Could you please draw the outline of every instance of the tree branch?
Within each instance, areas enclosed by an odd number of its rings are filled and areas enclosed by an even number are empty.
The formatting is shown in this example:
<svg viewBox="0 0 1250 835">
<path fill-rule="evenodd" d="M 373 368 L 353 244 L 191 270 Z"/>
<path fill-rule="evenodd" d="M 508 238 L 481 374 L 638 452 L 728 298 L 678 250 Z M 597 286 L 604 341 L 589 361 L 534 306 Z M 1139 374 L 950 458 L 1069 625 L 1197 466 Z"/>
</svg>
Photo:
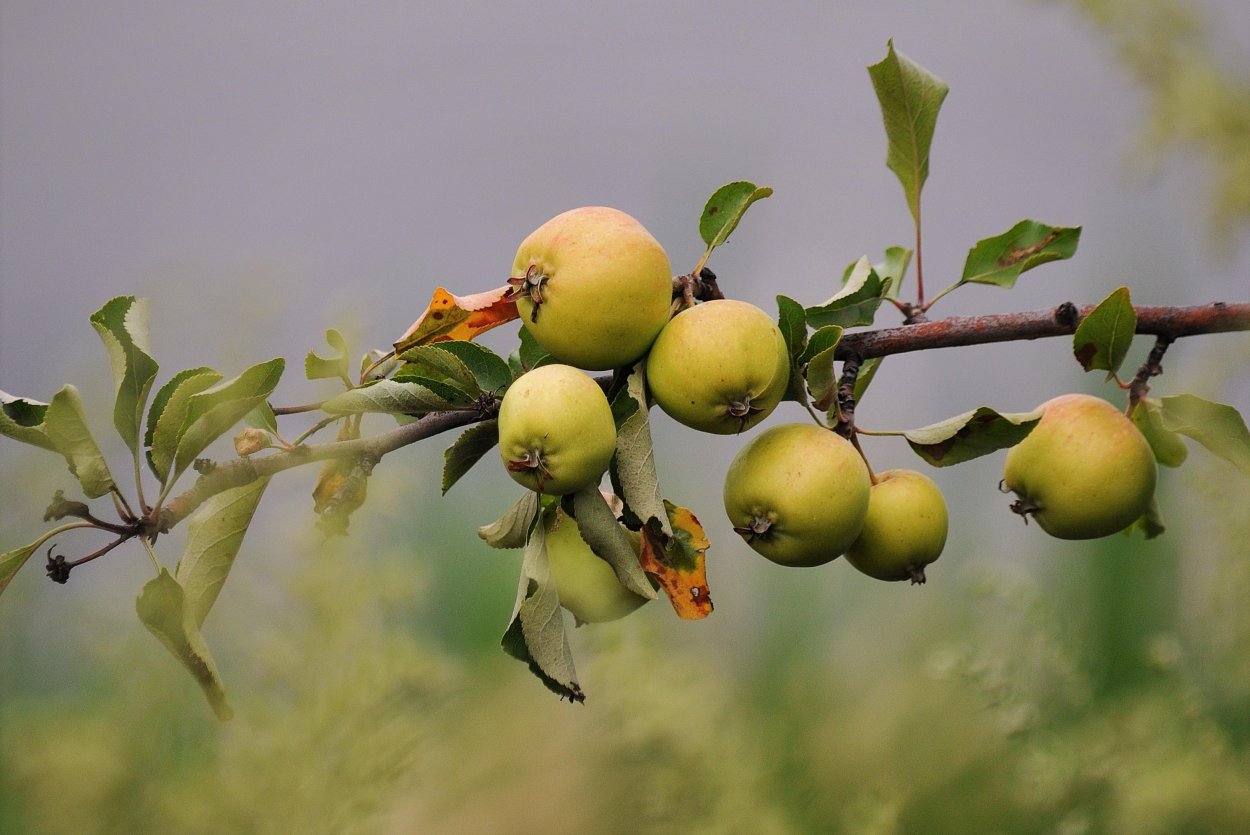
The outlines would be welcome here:
<svg viewBox="0 0 1250 835">
<path fill-rule="evenodd" d="M 1071 335 L 1081 320 L 1093 310 L 1093 306 L 1076 307 L 1066 303 L 1055 309 L 970 317 L 956 317 L 901 327 L 844 334 L 835 351 L 835 359 L 842 360 L 855 356 L 863 359 L 924 350 Z M 1204 334 L 1250 330 L 1250 303 L 1227 304 L 1216 303 L 1197 307 L 1137 307 L 1137 333 L 1176 338 Z"/>
</svg>

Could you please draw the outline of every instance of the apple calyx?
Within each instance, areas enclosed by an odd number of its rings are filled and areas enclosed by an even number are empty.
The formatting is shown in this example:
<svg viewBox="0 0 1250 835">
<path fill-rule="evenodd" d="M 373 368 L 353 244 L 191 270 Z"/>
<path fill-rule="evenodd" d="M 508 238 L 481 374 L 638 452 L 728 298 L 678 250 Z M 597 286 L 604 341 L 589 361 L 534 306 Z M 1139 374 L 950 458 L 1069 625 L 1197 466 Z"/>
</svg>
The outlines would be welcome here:
<svg viewBox="0 0 1250 835">
<path fill-rule="evenodd" d="M 748 393 L 738 400 L 733 400 L 729 401 L 726 407 L 729 414 L 739 420 L 739 434 L 749 426 L 751 417 L 763 411 L 760 407 L 756 406 L 751 403 L 751 395 Z"/>
<path fill-rule="evenodd" d="M 752 517 L 749 525 L 744 527 L 734 527 L 733 530 L 741 536 L 748 542 L 767 537 L 772 526 L 772 522 L 767 516 L 756 515 Z"/>
<path fill-rule="evenodd" d="M 1021 517 L 1027 526 L 1030 516 L 1041 510 L 1041 506 L 1032 500 L 1025 497 L 1017 496 L 1017 499 L 1008 506 L 1010 510 Z M 999 481 L 998 489 L 1001 493 L 1009 493 L 1013 492 L 1006 484 L 1006 479 Z"/>
<path fill-rule="evenodd" d="M 537 322 L 538 313 L 543 301 L 543 288 L 550 277 L 536 264 L 531 264 L 523 277 L 509 277 L 506 282 L 512 287 L 508 292 L 507 297 L 514 299 L 527 294 L 533 303 L 531 315 L 531 322 Z"/>
<path fill-rule="evenodd" d="M 907 570 L 910 576 L 910 585 L 922 585 L 926 583 L 926 577 L 923 566 L 918 565 L 914 566 L 909 566 Z"/>
<path fill-rule="evenodd" d="M 507 462 L 506 467 L 508 471 L 513 472 L 528 473 L 532 472 L 536 480 L 540 492 L 542 492 L 545 478 L 552 478 L 553 474 L 546 463 L 541 450 L 537 449 L 527 450 L 519 459 L 514 459 Z"/>
</svg>

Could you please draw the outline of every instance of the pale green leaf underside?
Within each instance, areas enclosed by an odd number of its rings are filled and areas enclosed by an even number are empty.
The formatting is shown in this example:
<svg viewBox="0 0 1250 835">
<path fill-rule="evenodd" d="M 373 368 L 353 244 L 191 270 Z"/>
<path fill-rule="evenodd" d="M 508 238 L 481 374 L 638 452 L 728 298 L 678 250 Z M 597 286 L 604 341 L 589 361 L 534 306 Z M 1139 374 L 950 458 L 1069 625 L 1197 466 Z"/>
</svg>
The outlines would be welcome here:
<svg viewBox="0 0 1250 835">
<path fill-rule="evenodd" d="M 614 455 L 614 472 L 620 488 L 622 500 L 641 522 L 654 518 L 658 520 L 666 534 L 672 535 L 659 487 L 645 392 L 645 362 L 639 362 L 628 378 L 625 393 L 639 404 L 638 408 L 618 429 L 616 449 Z"/>
<path fill-rule="evenodd" d="M 579 532 L 592 551 L 610 564 L 620 584 L 630 591 L 649 600 L 656 598 L 656 594 L 646 577 L 632 543 L 596 485 L 592 485 L 574 493 L 574 512 Z"/>
<path fill-rule="evenodd" d="M 498 419 L 489 419 L 473 426 L 464 431 L 451 446 L 445 450 L 442 483 L 442 490 L 444 494 L 484 456 L 498 444 Z"/>
<path fill-rule="evenodd" d="M 276 358 L 251 367 L 235 378 L 192 395 L 189 399 L 183 426 L 179 434 L 173 469 L 174 477 L 181 473 L 215 440 L 228 431 L 271 394 L 280 379 L 285 366 L 284 359 Z"/>
<path fill-rule="evenodd" d="M 454 404 L 446 398 L 435 393 L 428 387 L 417 383 L 381 380 L 376 383 L 348 391 L 329 399 L 322 404 L 323 410 L 331 414 L 347 414 L 369 412 L 397 414 L 416 414 L 466 407 L 462 404 Z"/>
<path fill-rule="evenodd" d="M 1162 423 L 1166 429 L 1180 433 L 1194 439 L 1214 454 L 1232 463 L 1245 474 L 1250 475 L 1250 432 L 1242 415 L 1233 407 L 1188 394 L 1162 398 Z"/>
<path fill-rule="evenodd" d="M 491 547 L 501 549 L 512 549 L 524 547 L 527 541 L 529 528 L 534 524 L 539 508 L 538 494 L 527 490 L 505 513 L 501 518 L 490 524 L 478 527 L 478 535 Z"/>
<path fill-rule="evenodd" d="M 115 383 L 114 425 L 132 452 L 137 452 L 147 398 L 159 366 L 150 354 L 148 335 L 148 300 L 131 297 L 116 297 L 108 302 L 91 316 L 91 323 L 98 333 L 107 351 Z"/>
</svg>

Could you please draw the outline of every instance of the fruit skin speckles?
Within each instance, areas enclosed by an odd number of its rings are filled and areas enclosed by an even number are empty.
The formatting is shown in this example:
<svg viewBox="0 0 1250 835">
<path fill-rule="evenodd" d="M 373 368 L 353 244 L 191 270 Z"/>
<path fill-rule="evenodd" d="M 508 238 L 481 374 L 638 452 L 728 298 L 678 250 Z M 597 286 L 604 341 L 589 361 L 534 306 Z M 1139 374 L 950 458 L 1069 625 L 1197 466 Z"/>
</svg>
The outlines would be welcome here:
<svg viewBox="0 0 1250 835">
<path fill-rule="evenodd" d="M 538 367 L 517 379 L 506 392 L 499 408 L 499 451 L 506 470 L 513 479 L 531 490 L 556 495 L 571 493 L 599 481 L 609 464 L 616 442 L 616 430 L 610 406 L 603 391 L 596 382 L 580 370 L 566 365 L 553 364 Z"/>
<path fill-rule="evenodd" d="M 583 207 L 559 214 L 535 230 L 519 245 L 509 281 L 523 325 L 546 351 L 563 363 L 590 370 L 605 370 L 629 366 L 644 354 L 669 319 L 672 294 L 672 275 L 669 260 L 660 243 L 636 220 L 620 210 L 604 207 Z"/>
<path fill-rule="evenodd" d="M 782 334 L 770 316 L 754 305 L 736 300 L 715 300 L 684 310 L 672 319 L 656 340 L 647 359 L 647 383 L 657 405 L 672 418 L 693 429 L 716 434 L 736 434 L 757 425 L 773 411 L 786 393 L 790 377 L 789 355 Z"/>
<path fill-rule="evenodd" d="M 1157 466 L 1153 452 L 1145 438 L 1122 412 L 1101 398 L 1080 394 L 1067 394 L 1048 401 L 1040 406 L 1044 417 L 1027 437 L 1008 452 L 1004 468 L 1004 485 L 1019 497 L 1011 509 L 1027 519 L 1031 516 L 1045 532 L 1057 538 L 1075 540 L 1096 538 L 1122 531 L 1148 511 L 1157 479 Z"/>
</svg>

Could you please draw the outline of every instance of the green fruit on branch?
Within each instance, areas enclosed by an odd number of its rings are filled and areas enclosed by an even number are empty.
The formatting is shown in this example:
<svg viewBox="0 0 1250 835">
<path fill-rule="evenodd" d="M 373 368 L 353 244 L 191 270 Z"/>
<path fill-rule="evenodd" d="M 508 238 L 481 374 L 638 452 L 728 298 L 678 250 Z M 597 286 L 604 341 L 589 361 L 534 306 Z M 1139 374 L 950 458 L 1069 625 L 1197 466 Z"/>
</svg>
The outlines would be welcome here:
<svg viewBox="0 0 1250 835">
<path fill-rule="evenodd" d="M 846 552 L 846 559 L 860 572 L 880 580 L 893 581 L 910 580 L 914 584 L 925 583 L 924 567 L 938 559 L 946 542 L 948 530 L 948 513 L 946 504 L 938 486 L 924 474 L 906 468 L 879 472 L 871 489 L 865 524 L 859 536 Z"/>
<path fill-rule="evenodd" d="M 672 275 L 669 260 L 663 248 L 641 224 L 626 213 L 606 207 L 583 207 L 562 213 L 543 224 L 519 245 L 510 279 L 523 325 L 543 348 L 560 361 L 585 369 L 600 370 L 624 367 L 641 358 L 669 319 L 672 294 Z"/>
<path fill-rule="evenodd" d="M 670 321 L 653 344 L 647 362 L 647 382 L 655 401 L 665 413 L 686 426 L 709 433 L 734 434 L 754 426 L 768 416 L 783 398 L 790 380 L 789 355 L 782 334 L 768 313 L 744 301 L 722 299 L 706 302 L 684 310 Z"/>
<path fill-rule="evenodd" d="M 573 615 L 577 624 L 606 622 L 623 618 L 649 601 L 622 586 L 609 563 L 595 554 L 582 537 L 576 521 L 557 506 L 548 509 L 544 514 L 545 545 L 553 578 L 556 584 L 561 604 Z M 627 530 L 636 552 L 640 551 L 640 535 Z"/>
<path fill-rule="evenodd" d="M 499 450 L 507 472 L 515 481 L 532 490 L 553 495 L 563 495 L 597 483 L 607 468 L 615 447 L 616 431 L 610 406 L 602 389 L 588 375 L 570 366 L 555 364 L 538 367 L 518 378 L 505 393 L 498 414 Z"/>
<path fill-rule="evenodd" d="M 1146 439 L 1124 414 L 1103 399 L 1081 394 L 1069 394 L 1052 399 L 1039 407 L 1044 412 L 1040 421 L 1027 437 L 1009 451 L 1005 461 L 1004 485 L 1018 496 L 1011 509 L 1025 517 L 1032 516 L 1044 531 L 1060 539 L 1092 539 L 1121 531 L 1145 514 L 1150 504 L 1157 478 L 1156 459 Z"/>
<path fill-rule="evenodd" d="M 736 456 L 727 473 L 724 488 L 724 506 L 731 523 L 751 548 L 773 562 L 789 566 L 816 566 L 832 561 L 850 547 L 862 530 L 868 508 L 871 484 L 868 470 L 857 450 L 846 440 L 832 431 L 810 424 L 784 424 L 770 428 L 751 440 Z"/>
</svg>

